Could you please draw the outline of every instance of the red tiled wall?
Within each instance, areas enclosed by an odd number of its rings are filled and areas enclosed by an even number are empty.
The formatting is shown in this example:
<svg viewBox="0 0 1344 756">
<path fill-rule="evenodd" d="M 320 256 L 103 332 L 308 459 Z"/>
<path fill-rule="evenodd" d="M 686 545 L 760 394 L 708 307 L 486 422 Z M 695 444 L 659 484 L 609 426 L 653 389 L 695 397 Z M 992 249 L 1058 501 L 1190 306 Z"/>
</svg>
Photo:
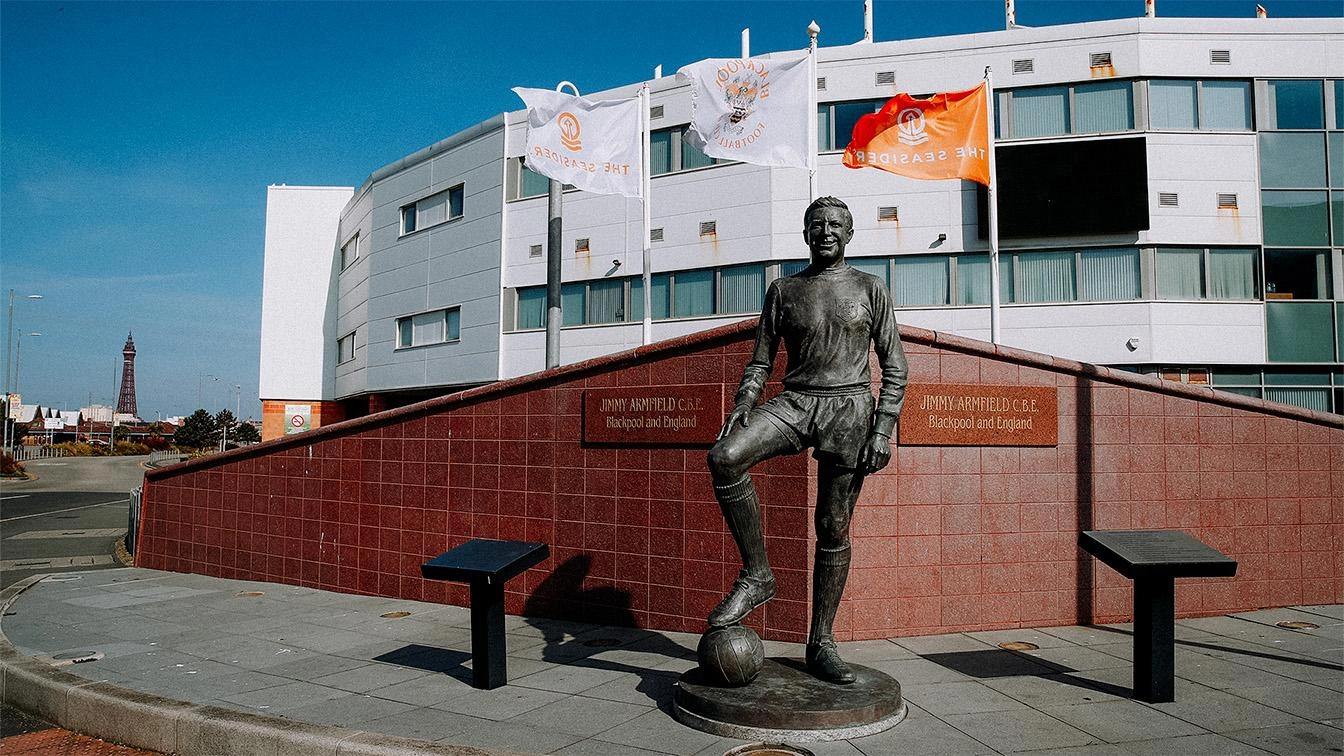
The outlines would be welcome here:
<svg viewBox="0 0 1344 756">
<path fill-rule="evenodd" d="M 582 391 L 587 387 L 717 384 L 730 398 L 751 345 L 748 323 L 448 397 L 149 474 L 143 502 L 138 564 L 150 567 L 464 604 L 466 588 L 419 578 L 421 562 L 471 537 L 521 539 L 551 543 L 552 558 L 507 585 L 508 611 L 695 631 L 737 574 L 737 553 L 712 497 L 703 449 L 586 447 L 580 443 Z M 1344 424 L 1339 417 L 1297 410 L 914 329 L 903 331 L 913 382 L 1055 385 L 1059 398 L 1059 446 L 1052 448 L 974 447 L 901 447 L 887 470 L 868 479 L 854 519 L 854 568 L 836 626 L 841 640 L 960 630 L 1124 620 L 1130 612 L 1130 583 L 1076 548 L 1079 529 L 1183 528 L 1241 562 L 1237 578 L 1178 580 L 1177 609 L 1183 615 L 1219 613 L 1267 606 L 1344 602 Z M 768 637 L 799 641 L 807 626 L 814 462 L 801 455 L 770 461 L 753 472 L 763 499 L 768 547 L 780 584 L 779 596 L 749 621 Z"/>
</svg>

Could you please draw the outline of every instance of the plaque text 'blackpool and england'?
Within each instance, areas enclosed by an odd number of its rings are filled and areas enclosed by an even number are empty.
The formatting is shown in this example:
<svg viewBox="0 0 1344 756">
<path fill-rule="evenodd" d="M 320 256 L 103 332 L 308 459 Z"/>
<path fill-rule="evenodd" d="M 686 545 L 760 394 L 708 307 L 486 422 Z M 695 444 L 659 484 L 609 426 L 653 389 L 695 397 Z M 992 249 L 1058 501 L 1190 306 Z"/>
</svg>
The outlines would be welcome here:
<svg viewBox="0 0 1344 756">
<path fill-rule="evenodd" d="M 715 386 L 683 385 L 658 387 L 586 389 L 584 393 L 584 442 L 596 443 L 673 444 L 709 445 L 713 443 L 723 422 L 722 387 Z"/>
<path fill-rule="evenodd" d="M 1057 391 L 1056 387 L 952 384 L 912 384 L 908 386 L 901 415 L 899 441 L 901 445 L 1054 446 L 1058 444 L 1058 418 Z"/>
</svg>

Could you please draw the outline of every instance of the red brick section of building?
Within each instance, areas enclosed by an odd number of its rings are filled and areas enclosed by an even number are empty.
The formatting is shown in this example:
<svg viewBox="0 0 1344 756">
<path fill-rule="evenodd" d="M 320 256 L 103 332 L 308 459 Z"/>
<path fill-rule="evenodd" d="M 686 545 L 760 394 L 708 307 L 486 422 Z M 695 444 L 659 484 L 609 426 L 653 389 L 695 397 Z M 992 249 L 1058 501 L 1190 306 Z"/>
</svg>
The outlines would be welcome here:
<svg viewBox="0 0 1344 756">
<path fill-rule="evenodd" d="M 417 404 L 147 473 L 136 563 L 151 568 L 296 584 L 332 590 L 466 604 L 466 588 L 421 579 L 421 562 L 470 538 L 520 539 L 550 543 L 552 558 L 508 584 L 507 611 L 697 632 L 735 575 L 738 557 L 712 496 L 703 448 L 583 444 L 583 391 L 603 387 L 718 386 L 729 403 L 751 348 L 752 323 L 743 323 Z M 1184 616 L 1344 600 L 1344 418 L 906 327 L 902 329 L 914 384 L 1053 386 L 1058 394 L 1058 445 L 1045 447 L 913 446 L 899 447 L 889 468 L 868 480 L 854 520 L 854 568 L 836 626 L 842 640 L 981 629 L 1126 620 L 1130 612 L 1130 583 L 1077 548 L 1077 533 L 1087 529 L 1183 529 L 1240 561 L 1236 578 L 1179 580 L 1176 609 Z M 799 455 L 772 461 L 754 471 L 765 508 L 765 532 L 779 584 L 779 596 L 747 621 L 769 638 L 802 640 L 810 591 L 812 460 Z"/>
</svg>

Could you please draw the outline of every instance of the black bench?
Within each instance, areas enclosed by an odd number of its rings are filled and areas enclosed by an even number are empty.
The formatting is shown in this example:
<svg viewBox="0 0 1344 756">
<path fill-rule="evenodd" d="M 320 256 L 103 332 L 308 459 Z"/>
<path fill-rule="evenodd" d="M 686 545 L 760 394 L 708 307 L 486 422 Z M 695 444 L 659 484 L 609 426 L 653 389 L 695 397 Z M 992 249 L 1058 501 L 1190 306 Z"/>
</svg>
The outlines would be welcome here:
<svg viewBox="0 0 1344 756">
<path fill-rule="evenodd" d="M 549 551 L 547 544 L 477 539 L 472 539 L 422 564 L 422 576 L 429 579 L 465 582 L 470 585 L 470 614 L 474 687 L 484 689 L 496 688 L 507 684 L 506 646 L 504 624 L 504 586 L 507 581 L 547 558 Z"/>
<path fill-rule="evenodd" d="M 1182 531 L 1143 530 L 1139 531 L 1084 531 L 1080 533 L 1079 545 L 1106 564 L 1134 582 L 1134 689 L 1136 698 L 1153 703 L 1174 701 L 1174 577 L 1223 577 L 1236 575 L 1237 562 Z"/>
</svg>

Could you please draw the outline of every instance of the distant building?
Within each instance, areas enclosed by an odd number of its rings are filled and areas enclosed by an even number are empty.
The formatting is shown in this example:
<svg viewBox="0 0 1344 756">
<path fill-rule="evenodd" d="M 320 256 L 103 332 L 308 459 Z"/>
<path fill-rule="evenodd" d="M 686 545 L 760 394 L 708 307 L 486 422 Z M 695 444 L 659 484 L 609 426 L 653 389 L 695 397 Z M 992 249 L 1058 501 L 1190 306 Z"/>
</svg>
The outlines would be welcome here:
<svg viewBox="0 0 1344 756">
<path fill-rule="evenodd" d="M 897 93 L 967 90 L 993 69 L 1000 195 L 1002 344 L 1327 411 L 1344 412 L 1344 200 L 1344 22 L 1339 19 L 1222 19 L 1140 18 L 820 48 L 817 69 L 819 191 L 846 199 L 856 220 L 848 261 L 890 283 L 902 323 L 988 340 L 990 285 L 985 192 L 961 180 L 921 182 L 839 163 L 855 121 Z M 544 366 L 547 181 L 523 165 L 525 111 L 497 115 L 376 171 L 358 188 L 271 186 L 268 193 L 260 373 L 266 437 L 539 370 Z M 658 341 L 754 316 L 770 280 L 800 270 L 806 253 L 799 231 L 809 192 L 806 171 L 711 161 L 684 141 L 691 107 L 689 86 L 671 77 L 651 80 L 653 336 Z M 639 345 L 643 312 L 639 201 L 570 191 L 564 202 L 562 363 L 569 363 Z M 641 82 L 588 95 L 595 99 L 632 98 Z"/>
<path fill-rule="evenodd" d="M 130 333 L 122 350 L 123 356 L 123 364 L 121 382 L 117 406 L 117 415 L 130 419 L 122 422 L 133 422 L 138 420 L 134 365 L 136 350 Z"/>
</svg>

